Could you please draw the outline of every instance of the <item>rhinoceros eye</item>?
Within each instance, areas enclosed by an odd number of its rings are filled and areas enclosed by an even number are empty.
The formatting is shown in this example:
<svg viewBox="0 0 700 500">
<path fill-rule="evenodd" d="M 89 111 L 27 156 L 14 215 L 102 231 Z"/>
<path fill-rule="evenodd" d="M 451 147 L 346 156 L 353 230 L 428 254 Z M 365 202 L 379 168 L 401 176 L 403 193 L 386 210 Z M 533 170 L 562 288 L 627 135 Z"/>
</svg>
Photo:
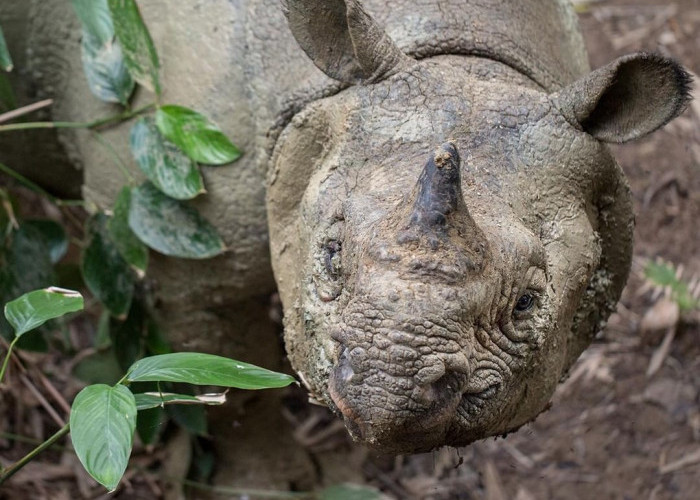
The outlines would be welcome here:
<svg viewBox="0 0 700 500">
<path fill-rule="evenodd" d="M 515 314 L 521 314 L 529 312 L 534 306 L 536 302 L 536 300 L 533 293 L 529 292 L 526 292 L 518 298 L 515 304 L 514 311 Z"/>
<path fill-rule="evenodd" d="M 341 243 L 336 240 L 332 240 L 325 245 L 324 264 L 326 271 L 331 277 L 335 279 L 339 277 L 341 272 Z"/>
</svg>

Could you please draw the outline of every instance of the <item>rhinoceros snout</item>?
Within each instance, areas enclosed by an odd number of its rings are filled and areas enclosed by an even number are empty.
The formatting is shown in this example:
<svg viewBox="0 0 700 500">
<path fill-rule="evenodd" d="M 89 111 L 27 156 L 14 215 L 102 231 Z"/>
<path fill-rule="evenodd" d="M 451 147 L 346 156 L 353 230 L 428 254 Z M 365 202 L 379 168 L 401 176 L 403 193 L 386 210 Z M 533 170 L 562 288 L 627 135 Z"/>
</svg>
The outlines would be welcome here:
<svg viewBox="0 0 700 500">
<path fill-rule="evenodd" d="M 388 452 L 427 450 L 435 447 L 448 431 L 467 384 L 467 369 L 462 367 L 458 372 L 453 368 L 455 360 L 437 360 L 411 374 L 397 375 L 395 370 L 376 360 L 358 361 L 348 348 L 342 348 L 338 361 L 331 373 L 329 383 L 329 394 L 352 436 L 377 449 Z"/>
</svg>

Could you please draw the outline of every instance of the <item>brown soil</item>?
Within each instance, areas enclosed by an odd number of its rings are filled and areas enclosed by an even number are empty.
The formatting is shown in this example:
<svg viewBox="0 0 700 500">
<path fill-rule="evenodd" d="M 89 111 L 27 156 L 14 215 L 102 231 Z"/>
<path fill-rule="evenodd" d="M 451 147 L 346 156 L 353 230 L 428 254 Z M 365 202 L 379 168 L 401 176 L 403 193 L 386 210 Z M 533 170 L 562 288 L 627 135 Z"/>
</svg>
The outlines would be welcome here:
<svg viewBox="0 0 700 500">
<path fill-rule="evenodd" d="M 379 488 L 391 499 L 484 499 L 488 500 L 593 499 L 700 499 L 700 312 L 684 313 L 678 325 L 671 321 L 664 330 L 639 332 L 642 318 L 664 321 L 664 313 L 653 306 L 663 299 L 664 291 L 650 286 L 643 277 L 644 259 L 662 258 L 676 266 L 687 282 L 700 276 L 700 94 L 693 105 L 676 121 L 642 141 L 613 149 L 628 177 L 634 194 L 637 220 L 634 270 L 616 314 L 559 388 L 549 411 L 508 438 L 487 440 L 463 449 L 447 449 L 410 457 L 378 457 L 350 444 L 342 425 L 324 409 L 305 404 L 303 393 L 290 393 L 287 418 L 296 426 L 296 439 L 312 453 L 325 485 L 345 481 L 366 482 Z M 591 1 L 580 15 L 593 67 L 601 66 L 619 55 L 640 50 L 652 50 L 674 56 L 695 73 L 700 72 L 700 0 L 685 0 L 668 3 L 645 0 Z M 11 486 L 0 488 L 0 499 L 44 499 L 97 498 L 105 493 L 82 472 L 72 452 L 59 450 L 46 453 L 15 477 Z M 168 442 L 154 451 L 137 448 L 124 484 L 113 498 L 164 498 L 169 490 L 157 477 L 175 472 L 189 448 L 187 438 L 175 433 Z M 0 430 L 44 440 L 58 427 L 46 416 L 39 401 L 25 392 L 0 399 Z M 37 358 L 38 363 L 69 402 L 81 386 L 70 375 L 71 360 L 54 355 Z M 32 448 L 6 435 L 0 438 L 0 459 L 5 466 Z M 657 353 L 667 330 L 675 328 L 675 336 L 659 370 L 653 376 L 646 375 L 652 357 Z M 90 329 L 85 323 L 71 325 L 71 336 Z M 2 404 L 11 399 L 14 408 Z"/>
</svg>

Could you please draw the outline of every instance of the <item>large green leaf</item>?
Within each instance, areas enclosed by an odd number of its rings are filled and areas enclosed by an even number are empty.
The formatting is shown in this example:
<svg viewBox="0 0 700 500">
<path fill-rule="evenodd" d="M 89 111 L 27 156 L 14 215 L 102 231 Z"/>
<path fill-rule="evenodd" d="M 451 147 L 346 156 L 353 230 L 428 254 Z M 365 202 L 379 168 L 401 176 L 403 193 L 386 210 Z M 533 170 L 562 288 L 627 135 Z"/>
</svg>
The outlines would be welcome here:
<svg viewBox="0 0 700 500">
<path fill-rule="evenodd" d="M 114 25 L 115 34 L 122 48 L 126 65 L 134 79 L 145 87 L 159 95 L 161 91 L 158 74 L 159 66 L 158 56 L 149 33 L 143 21 L 135 0 L 107 0 Z"/>
<path fill-rule="evenodd" d="M 81 23 L 83 30 L 83 35 L 87 34 L 95 41 L 98 46 L 102 46 L 112 42 L 114 35 L 114 29 L 108 5 L 106 0 L 70 0 Z"/>
<path fill-rule="evenodd" d="M 181 382 L 199 385 L 214 385 L 247 389 L 259 389 L 284 387 L 294 382 L 294 378 L 288 375 L 271 371 L 254 365 L 214 355 L 199 353 L 181 352 L 154 356 L 142 359 L 133 364 L 128 371 L 127 377 L 128 381 L 160 381 Z"/>
<path fill-rule="evenodd" d="M 225 246 L 215 228 L 202 217 L 196 210 L 180 201 L 175 200 L 165 195 L 149 183 L 145 183 L 132 191 L 132 197 L 129 215 L 129 225 L 133 232 L 149 247 L 166 255 L 184 258 L 200 259 L 207 258 L 217 255 L 225 250 Z"/>
<path fill-rule="evenodd" d="M 84 71 L 90 89 L 95 96 L 104 101 L 127 105 L 134 88 L 134 82 L 125 64 L 121 46 L 115 41 L 111 41 L 101 44 L 86 31 L 84 31 L 81 46 L 81 54 Z"/>
<path fill-rule="evenodd" d="M 206 164 L 217 165 L 233 162 L 241 156 L 241 152 L 224 134 L 218 127 L 204 116 L 190 109 L 181 106 L 171 105 L 166 105 L 158 108 L 156 112 L 156 124 L 161 133 L 168 139 L 184 151 L 189 157 L 198 162 Z"/>
<path fill-rule="evenodd" d="M 128 222 L 131 199 L 131 188 L 125 185 L 120 192 L 115 202 L 113 209 L 113 217 L 109 219 L 107 226 L 113 241 L 119 252 L 126 262 L 132 266 L 140 277 L 144 276 L 148 263 L 148 248 L 136 236 L 130 228 Z"/>
<path fill-rule="evenodd" d="M 132 299 L 134 287 L 134 277 L 128 264 L 122 257 L 117 247 L 106 228 L 107 216 L 99 212 L 88 224 L 88 232 L 90 236 L 90 242 L 83 252 L 81 265 L 84 279 L 86 284 L 91 291 L 110 311 L 113 315 L 119 318 L 125 318 L 129 309 Z"/>
<path fill-rule="evenodd" d="M 141 169 L 149 180 L 162 192 L 172 198 L 183 200 L 193 198 L 198 195 L 205 192 L 203 181 L 200 173 L 197 164 L 174 145 L 162 136 L 151 117 L 143 117 L 132 126 L 130 136 L 130 145 L 134 156 Z"/>
<path fill-rule="evenodd" d="M 50 319 L 60 317 L 65 314 L 83 309 L 83 298 L 78 292 L 54 287 L 48 288 L 27 293 L 5 305 L 4 310 L 5 317 L 15 330 L 15 335 L 19 336 L 43 324 Z"/>
<path fill-rule="evenodd" d="M 133 394 L 123 384 L 112 387 L 101 384 L 87 386 L 76 397 L 71 408 L 70 419 L 71 437 L 74 449 L 84 467 L 91 476 L 110 491 L 115 489 L 123 475 L 131 452 L 136 421 L 137 410 Z"/>
<path fill-rule="evenodd" d="M 29 225 L 38 231 L 42 236 L 48 249 L 51 262 L 54 264 L 61 260 L 68 250 L 68 238 L 65 231 L 61 225 L 53 220 L 42 219 L 24 221 L 23 225 Z"/>
<path fill-rule="evenodd" d="M 0 27 L 0 68 L 6 71 L 11 71 L 13 67 L 13 63 L 6 44 L 2 29 Z"/>
</svg>

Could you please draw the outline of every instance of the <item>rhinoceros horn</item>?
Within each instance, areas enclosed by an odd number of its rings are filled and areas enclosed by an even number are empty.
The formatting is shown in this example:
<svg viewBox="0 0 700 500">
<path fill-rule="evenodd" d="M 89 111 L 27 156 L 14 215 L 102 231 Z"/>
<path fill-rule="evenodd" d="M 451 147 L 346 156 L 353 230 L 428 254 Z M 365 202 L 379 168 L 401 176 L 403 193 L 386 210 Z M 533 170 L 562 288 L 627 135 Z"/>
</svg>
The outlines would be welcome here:
<svg viewBox="0 0 700 500">
<path fill-rule="evenodd" d="M 406 203 L 410 204 L 408 215 L 398 235 L 398 243 L 403 244 L 425 240 L 432 249 L 437 248 L 441 240 L 449 239 L 452 232 L 454 237 L 471 239 L 480 233 L 469 213 L 462 194 L 461 171 L 461 162 L 458 150 L 454 143 L 448 142 L 443 144 L 431 154 L 420 175 L 415 189 Z"/>
<path fill-rule="evenodd" d="M 290 29 L 298 43 L 318 68 L 334 79 L 348 83 L 371 82 L 379 81 L 393 74 L 411 60 L 394 43 L 384 31 L 364 10 L 356 0 L 282 0 Z"/>
</svg>

